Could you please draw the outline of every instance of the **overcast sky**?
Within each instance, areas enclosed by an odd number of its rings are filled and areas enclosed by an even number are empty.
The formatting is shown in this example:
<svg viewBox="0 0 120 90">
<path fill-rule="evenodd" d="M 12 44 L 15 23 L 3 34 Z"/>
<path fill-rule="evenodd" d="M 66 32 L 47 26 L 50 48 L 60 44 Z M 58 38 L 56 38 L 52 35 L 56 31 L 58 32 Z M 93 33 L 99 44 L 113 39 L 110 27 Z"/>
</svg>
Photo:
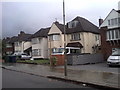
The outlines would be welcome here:
<svg viewBox="0 0 120 90">
<path fill-rule="evenodd" d="M 30 33 L 32 34 L 36 32 L 41 28 L 43 28 L 50 27 L 55 20 L 60 21 L 58 22 L 63 23 L 63 18 L 62 14 L 63 10 L 62 5 L 63 0 L 23 0 L 25 1 L 19 0 L 2 0 L 2 1 L 0 4 L 0 13 L 1 11 L 0 18 L 0 22 L 2 19 L 2 31 L 3 37 L 10 36 L 14 36 L 18 34 L 21 30 L 27 32 L 25 33 Z M 99 18 L 103 18 L 104 19 L 112 9 L 118 9 L 118 4 L 119 0 L 65 0 L 65 6 L 66 18 L 66 22 L 70 21 L 76 17 L 77 16 L 83 17 L 85 18 L 94 24 L 98 26 L 98 20 Z"/>
</svg>

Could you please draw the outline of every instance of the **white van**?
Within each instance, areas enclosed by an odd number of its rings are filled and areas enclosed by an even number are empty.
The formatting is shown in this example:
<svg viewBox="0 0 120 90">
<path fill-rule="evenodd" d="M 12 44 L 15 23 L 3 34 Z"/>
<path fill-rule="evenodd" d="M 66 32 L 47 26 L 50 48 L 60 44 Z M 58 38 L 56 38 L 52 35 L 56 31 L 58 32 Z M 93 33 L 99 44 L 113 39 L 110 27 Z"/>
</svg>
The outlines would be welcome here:
<svg viewBox="0 0 120 90">
<path fill-rule="evenodd" d="M 81 50 L 80 48 L 72 47 L 66 47 L 66 54 L 80 54 Z M 64 55 L 64 48 L 55 48 L 54 50 L 53 48 L 52 55 Z"/>
</svg>

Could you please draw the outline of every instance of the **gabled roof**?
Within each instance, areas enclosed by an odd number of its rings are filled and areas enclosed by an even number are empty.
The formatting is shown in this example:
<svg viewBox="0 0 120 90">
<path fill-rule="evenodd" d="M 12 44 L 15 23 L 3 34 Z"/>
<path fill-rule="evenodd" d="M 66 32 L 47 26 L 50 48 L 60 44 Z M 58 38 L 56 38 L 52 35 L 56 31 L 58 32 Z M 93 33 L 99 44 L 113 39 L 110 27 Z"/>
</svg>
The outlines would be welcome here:
<svg viewBox="0 0 120 90">
<path fill-rule="evenodd" d="M 106 20 L 111 14 L 112 13 L 116 13 L 116 11 L 119 15 L 120 14 L 120 10 L 118 10 L 112 9 L 108 15 L 106 17 L 103 22 L 100 26 L 101 27 L 105 27 L 103 25 Z"/>
<path fill-rule="evenodd" d="M 7 43 L 11 43 L 11 44 L 17 41 L 18 41 L 18 37 L 16 36 L 12 36 L 14 37 L 8 37 L 3 39 L 4 42 Z"/>
<path fill-rule="evenodd" d="M 99 33 L 99 31 L 98 27 L 86 19 L 78 16 L 79 17 L 77 17 L 71 21 L 78 21 L 78 23 L 76 27 L 72 28 L 67 28 L 66 33 L 68 34 L 80 32 L 86 32 Z"/>
<path fill-rule="evenodd" d="M 42 28 L 31 36 L 31 38 L 42 37 L 47 37 L 48 33 L 50 29 L 50 27 L 48 28 Z"/>
<path fill-rule="evenodd" d="M 14 36 L 10 38 L 9 42 L 12 43 L 16 42 L 18 39 L 18 37 L 16 36 Z"/>
<path fill-rule="evenodd" d="M 59 28 L 62 33 L 64 33 L 64 25 L 59 23 L 58 21 L 54 22 L 54 24 Z"/>
<path fill-rule="evenodd" d="M 18 36 L 18 41 L 30 41 L 29 37 L 33 34 L 23 34 L 25 35 Z"/>
</svg>

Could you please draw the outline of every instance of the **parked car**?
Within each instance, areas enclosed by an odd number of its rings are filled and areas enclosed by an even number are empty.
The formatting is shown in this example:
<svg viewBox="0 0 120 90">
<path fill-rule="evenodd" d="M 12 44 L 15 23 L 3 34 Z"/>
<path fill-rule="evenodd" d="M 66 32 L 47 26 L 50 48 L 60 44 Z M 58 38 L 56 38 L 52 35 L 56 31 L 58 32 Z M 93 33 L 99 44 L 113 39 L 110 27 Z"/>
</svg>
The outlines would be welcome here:
<svg viewBox="0 0 120 90">
<path fill-rule="evenodd" d="M 27 53 L 14 53 L 13 55 L 17 56 L 18 58 L 22 60 L 25 59 L 30 59 L 31 57 L 32 56 L 25 54 Z"/>
<path fill-rule="evenodd" d="M 22 54 L 21 55 L 21 59 L 30 59 L 31 57 L 31 56 L 24 53 Z"/>
<path fill-rule="evenodd" d="M 120 66 L 120 50 L 118 50 L 114 52 L 113 51 L 112 56 L 111 54 L 107 60 L 107 65 L 110 66 L 117 66 L 115 65 Z"/>
</svg>

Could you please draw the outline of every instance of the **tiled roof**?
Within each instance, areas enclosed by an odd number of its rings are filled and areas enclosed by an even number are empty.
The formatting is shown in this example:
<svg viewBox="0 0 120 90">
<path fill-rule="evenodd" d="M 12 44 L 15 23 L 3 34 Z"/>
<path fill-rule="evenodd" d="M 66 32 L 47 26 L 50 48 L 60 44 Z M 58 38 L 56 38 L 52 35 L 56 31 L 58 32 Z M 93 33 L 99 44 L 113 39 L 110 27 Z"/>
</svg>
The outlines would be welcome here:
<svg viewBox="0 0 120 90">
<path fill-rule="evenodd" d="M 20 36 L 18 36 L 18 41 L 30 41 L 29 37 L 33 34 L 24 34 Z"/>
<path fill-rule="evenodd" d="M 48 33 L 50 29 L 50 27 L 48 28 L 42 28 L 31 36 L 31 38 L 42 37 L 47 37 Z"/>
<path fill-rule="evenodd" d="M 66 32 L 67 34 L 81 32 L 86 32 L 99 33 L 99 31 L 98 27 L 84 18 L 80 17 L 77 17 L 71 21 L 76 21 L 74 20 L 78 21 L 78 23 L 76 27 L 74 28 L 67 28 Z"/>
<path fill-rule="evenodd" d="M 9 42 L 12 43 L 16 42 L 18 39 L 18 37 L 16 36 L 14 36 L 10 38 Z"/>
</svg>

